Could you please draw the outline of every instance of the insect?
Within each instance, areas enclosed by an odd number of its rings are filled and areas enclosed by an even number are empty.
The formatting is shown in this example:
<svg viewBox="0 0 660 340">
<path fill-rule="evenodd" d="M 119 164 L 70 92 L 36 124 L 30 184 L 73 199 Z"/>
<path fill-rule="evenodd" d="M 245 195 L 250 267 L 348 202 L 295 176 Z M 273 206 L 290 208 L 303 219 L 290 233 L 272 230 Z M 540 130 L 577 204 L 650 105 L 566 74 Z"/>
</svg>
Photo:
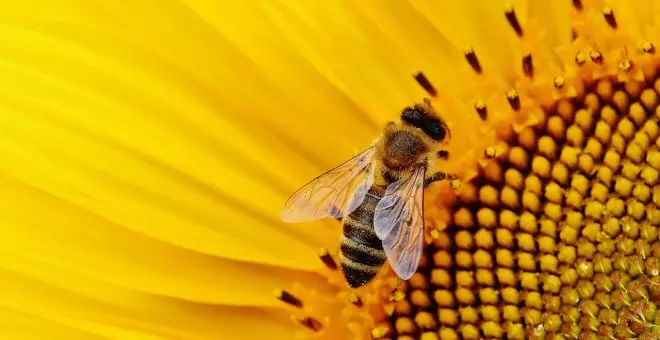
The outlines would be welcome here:
<svg viewBox="0 0 660 340">
<path fill-rule="evenodd" d="M 357 288 L 369 282 L 379 271 L 387 260 L 394 271 L 402 280 L 408 280 L 415 272 L 419 263 L 423 247 L 424 224 L 423 211 L 423 192 L 432 182 L 456 178 L 441 171 L 426 173 L 435 166 L 439 159 L 446 159 L 450 153 L 442 147 L 443 142 L 450 137 L 450 131 L 445 123 L 432 108 L 429 101 L 425 100 L 423 104 L 417 104 L 402 111 L 399 122 L 389 122 L 382 132 L 368 148 L 353 158 L 312 180 L 292 195 L 285 204 L 281 214 L 283 221 L 293 223 L 304 222 L 330 217 L 341 219 L 343 232 L 340 237 L 340 262 L 343 274 L 350 287 Z"/>
</svg>

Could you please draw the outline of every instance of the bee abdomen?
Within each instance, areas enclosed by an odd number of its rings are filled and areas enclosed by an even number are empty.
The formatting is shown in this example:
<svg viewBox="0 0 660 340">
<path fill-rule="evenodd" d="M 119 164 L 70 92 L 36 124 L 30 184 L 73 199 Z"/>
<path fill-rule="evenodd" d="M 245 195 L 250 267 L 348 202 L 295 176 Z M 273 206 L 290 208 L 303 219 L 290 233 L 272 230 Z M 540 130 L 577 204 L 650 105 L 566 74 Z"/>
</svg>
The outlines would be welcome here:
<svg viewBox="0 0 660 340">
<path fill-rule="evenodd" d="M 369 281 L 375 276 L 386 261 L 386 255 L 382 247 L 381 242 L 374 233 L 373 229 L 349 218 L 344 221 L 344 232 L 341 238 L 341 254 L 340 261 L 343 273 L 349 285 L 353 288 L 360 287 Z"/>
<path fill-rule="evenodd" d="M 379 249 L 370 247 L 355 240 L 343 236 L 341 239 L 341 246 L 340 248 L 345 257 L 357 263 L 358 263 L 370 266 L 381 266 L 387 258 L 382 248 Z"/>
<path fill-rule="evenodd" d="M 341 253 L 340 258 L 341 267 L 347 282 L 351 288 L 357 288 L 362 286 L 374 278 L 379 271 L 382 265 L 376 266 L 363 264 L 354 261 L 347 257 L 345 253 Z"/>
<path fill-rule="evenodd" d="M 340 263 L 345 277 L 350 287 L 355 288 L 359 287 L 367 283 L 375 276 L 386 261 L 386 255 L 382 247 L 382 242 L 375 233 L 373 225 L 374 221 L 374 212 L 378 203 L 384 194 L 385 189 L 374 185 L 366 194 L 363 201 L 356 209 L 343 219 L 343 232 L 340 242 Z"/>
<path fill-rule="evenodd" d="M 377 236 L 374 231 L 373 227 L 369 224 L 359 220 L 355 220 L 353 216 L 349 216 L 344 219 L 343 224 L 343 237 L 352 240 L 368 247 L 378 249 L 382 249 L 382 242 Z"/>
</svg>

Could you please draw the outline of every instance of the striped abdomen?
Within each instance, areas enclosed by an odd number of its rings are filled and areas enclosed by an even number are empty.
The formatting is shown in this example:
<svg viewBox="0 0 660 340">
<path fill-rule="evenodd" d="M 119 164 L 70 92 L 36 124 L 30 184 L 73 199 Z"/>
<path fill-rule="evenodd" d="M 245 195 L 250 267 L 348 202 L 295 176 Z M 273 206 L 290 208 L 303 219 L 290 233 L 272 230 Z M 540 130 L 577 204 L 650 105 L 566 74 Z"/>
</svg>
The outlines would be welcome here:
<svg viewBox="0 0 660 340">
<path fill-rule="evenodd" d="M 382 242 L 375 233 L 373 223 L 376 206 L 384 194 L 384 188 L 375 186 L 370 189 L 361 205 L 351 213 L 343 218 L 342 224 L 343 226 L 343 231 L 340 242 L 340 261 L 342 270 L 347 281 L 350 287 L 355 288 L 359 287 L 367 283 L 375 276 L 386 261 L 386 256 L 382 246 Z"/>
</svg>

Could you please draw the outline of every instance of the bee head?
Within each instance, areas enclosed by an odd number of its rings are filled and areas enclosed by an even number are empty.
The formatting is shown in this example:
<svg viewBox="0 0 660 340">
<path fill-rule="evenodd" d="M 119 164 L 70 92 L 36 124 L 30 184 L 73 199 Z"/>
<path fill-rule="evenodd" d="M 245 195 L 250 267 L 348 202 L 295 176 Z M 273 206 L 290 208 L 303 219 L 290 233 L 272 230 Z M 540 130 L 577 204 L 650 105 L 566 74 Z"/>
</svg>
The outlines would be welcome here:
<svg viewBox="0 0 660 340">
<path fill-rule="evenodd" d="M 439 142 L 444 140 L 447 137 L 449 137 L 449 130 L 445 122 L 437 116 L 427 101 L 425 104 L 418 104 L 411 108 L 409 107 L 404 109 L 401 115 L 401 120 L 405 123 L 420 129 L 432 139 Z"/>
<path fill-rule="evenodd" d="M 384 165 L 390 169 L 395 170 L 402 170 L 408 168 L 421 162 L 422 156 L 428 152 L 429 147 L 422 137 L 411 128 L 397 127 L 393 124 L 386 128 L 381 145 L 381 158 Z"/>
</svg>

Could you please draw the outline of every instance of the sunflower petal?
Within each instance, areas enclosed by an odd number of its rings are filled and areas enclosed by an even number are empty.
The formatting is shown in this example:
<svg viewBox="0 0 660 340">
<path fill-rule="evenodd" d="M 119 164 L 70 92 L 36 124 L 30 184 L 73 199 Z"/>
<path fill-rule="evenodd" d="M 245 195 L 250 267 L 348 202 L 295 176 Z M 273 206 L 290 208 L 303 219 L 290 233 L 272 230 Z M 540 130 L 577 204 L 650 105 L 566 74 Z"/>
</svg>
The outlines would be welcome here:
<svg viewBox="0 0 660 340">
<path fill-rule="evenodd" d="M 572 39 L 572 29 L 570 21 L 571 5 L 570 1 L 548 2 L 532 1 L 527 2 L 528 10 L 527 17 L 536 21 L 538 26 L 544 28 L 545 37 L 544 41 L 536 42 L 540 45 L 548 47 L 558 46 L 569 43 Z"/>
<path fill-rule="evenodd" d="M 356 98 L 360 98 L 361 106 L 366 112 L 373 112 L 379 124 L 398 114 L 399 110 L 410 103 L 419 90 L 412 76 L 416 69 L 411 69 L 409 64 L 402 61 L 401 55 L 381 33 L 363 19 L 362 15 L 349 1 L 337 1 L 322 7 L 306 2 L 275 1 L 261 4 L 268 15 L 284 33 L 290 37 L 303 55 L 313 62 L 315 66 L 342 89 Z"/>
<path fill-rule="evenodd" d="M 436 29 L 427 18 L 408 2 L 394 2 L 384 3 L 380 1 L 355 2 L 355 4 L 365 16 L 364 21 L 372 24 L 395 45 L 394 54 L 400 62 L 408 64 L 409 72 L 422 71 L 439 92 L 438 96 L 442 98 L 465 98 L 468 94 L 469 83 L 457 81 L 472 71 L 464 60 L 464 56 L 461 50 L 464 46 L 456 45 Z M 420 87 L 419 97 L 428 96 Z"/>
<path fill-rule="evenodd" d="M 223 257 L 311 269 L 315 267 L 313 262 L 301 260 L 303 254 L 312 254 L 312 248 L 324 244 L 330 234 L 319 228 L 284 228 L 277 219 L 279 207 L 299 180 L 315 172 L 307 165 L 301 176 L 293 176 L 281 160 L 293 153 L 281 145 L 260 143 L 240 129 L 240 120 L 227 122 L 245 109 L 244 102 L 220 103 L 211 93 L 224 92 L 221 98 L 245 98 L 261 86 L 257 79 L 252 87 L 218 86 L 218 82 L 188 65 L 207 62 L 212 69 L 218 62 L 249 65 L 249 61 L 228 42 L 217 38 L 227 49 L 210 51 L 216 58 L 212 61 L 200 55 L 172 54 L 174 50 L 186 50 L 176 38 L 154 47 L 170 46 L 171 50 L 149 51 L 154 39 L 165 39 L 171 24 L 150 26 L 151 39 L 124 36 L 123 23 L 109 24 L 104 30 L 117 29 L 112 33 L 93 31 L 99 24 L 82 18 L 83 13 L 74 13 L 78 7 L 67 7 L 66 24 L 49 22 L 46 11 L 36 10 L 28 15 L 15 8 L 11 15 L 4 14 L 7 26 L 2 31 L 4 64 L 0 65 L 7 81 L 0 92 L 5 107 L 13 113 L 2 115 L 8 121 L 2 126 L 13 133 L 4 144 L 7 161 L 13 165 L 12 173 L 22 180 L 60 195 L 141 233 L 145 233 L 164 241 Z M 86 174 L 63 171 L 41 174 L 23 170 L 21 166 L 49 166 L 54 169 L 71 167 Z M 89 194 L 82 196 L 54 184 L 71 182 L 76 176 L 87 178 L 74 189 Z M 246 74 L 215 69 L 217 77 L 233 84 Z M 26 143 L 39 158 L 18 160 L 20 143 Z M 261 111 L 258 106 L 254 111 L 257 118 L 276 113 L 278 108 Z M 99 15 L 111 9 L 86 9 L 88 5 L 78 4 L 83 9 Z M 201 28 L 191 25 L 191 39 L 196 35 Z M 317 145 L 323 145 L 331 154 L 331 147 L 317 139 Z M 181 27 L 187 27 L 186 20 L 195 21 L 184 16 Z M 243 225 L 257 226 L 257 233 Z M 138 48 L 134 43 L 143 43 L 148 46 Z M 95 204 L 99 201 L 109 202 L 106 206 Z M 269 249 L 265 243 L 279 245 Z M 18 20 L 15 12 L 25 16 Z M 38 57 L 48 53 L 49 59 Z M 219 109 L 226 118 L 219 118 Z M 146 203 L 147 196 L 155 200 Z M 255 241 L 234 242 L 238 239 Z"/>
<path fill-rule="evenodd" d="M 485 73 L 494 78 L 502 77 L 501 73 L 495 70 L 506 70 L 512 62 L 513 57 L 508 49 L 503 47 L 506 43 L 506 38 L 514 38 L 515 34 L 508 25 L 504 15 L 505 1 L 501 0 L 494 1 L 490 0 L 467 2 L 420 0 L 412 0 L 413 5 L 450 41 L 456 46 L 463 47 L 470 46 L 476 51 Z M 517 9 L 520 13 L 524 13 L 525 9 Z"/>
<path fill-rule="evenodd" d="M 268 334 L 285 338 L 291 331 L 291 323 L 272 309 L 221 306 L 188 302 L 177 299 L 159 297 L 98 284 L 90 290 L 80 286 L 70 285 L 65 289 L 23 276 L 15 272 L 2 269 L 0 273 L 0 310 L 10 315 L 3 322 L 10 322 L 13 318 L 15 324 L 31 323 L 48 330 L 47 327 L 82 338 L 79 334 L 84 333 L 86 339 L 106 338 L 111 339 L 235 339 L 251 339 L 260 338 Z M 73 287 L 79 288 L 73 293 Z"/>
<path fill-rule="evenodd" d="M 286 285 L 292 279 L 309 280 L 317 275 L 259 264 L 247 263 L 215 257 L 186 249 L 128 230 L 118 223 L 40 190 L 0 175 L 0 196 L 13 198 L 0 206 L 0 213 L 3 217 L 0 242 L 0 251 L 7 253 L 0 257 L 0 266 L 63 286 L 76 287 L 83 278 L 98 281 L 136 291 L 174 297 L 194 301 L 235 305 L 273 305 L 277 303 L 272 296 L 272 288 Z M 313 256 L 306 257 L 321 263 Z"/>
<path fill-rule="evenodd" d="M 33 315 L 26 313 L 4 306 L 0 306 L 0 337 L 4 339 L 28 340 L 52 338 L 59 339 L 68 339 L 75 340 L 79 339 L 86 340 L 99 340 L 108 339 L 101 336 L 96 336 L 56 322 L 46 319 L 41 316 Z"/>
</svg>

